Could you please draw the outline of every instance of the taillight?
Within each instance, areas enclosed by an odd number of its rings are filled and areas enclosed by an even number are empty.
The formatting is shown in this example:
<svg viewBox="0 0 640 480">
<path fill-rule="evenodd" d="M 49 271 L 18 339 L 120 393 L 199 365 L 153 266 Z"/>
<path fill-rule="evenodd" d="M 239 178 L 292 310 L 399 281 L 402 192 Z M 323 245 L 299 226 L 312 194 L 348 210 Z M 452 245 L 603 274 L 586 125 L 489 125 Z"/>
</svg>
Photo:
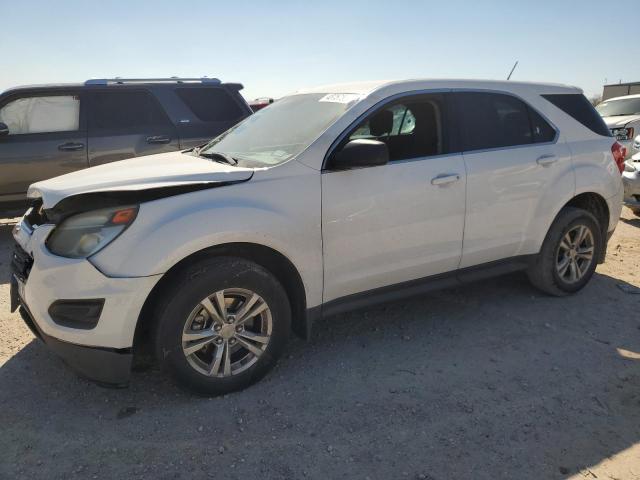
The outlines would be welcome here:
<svg viewBox="0 0 640 480">
<path fill-rule="evenodd" d="M 617 165 L 621 174 L 624 170 L 625 166 L 626 148 L 616 141 L 612 146 L 611 149 L 614 159 Z"/>
</svg>

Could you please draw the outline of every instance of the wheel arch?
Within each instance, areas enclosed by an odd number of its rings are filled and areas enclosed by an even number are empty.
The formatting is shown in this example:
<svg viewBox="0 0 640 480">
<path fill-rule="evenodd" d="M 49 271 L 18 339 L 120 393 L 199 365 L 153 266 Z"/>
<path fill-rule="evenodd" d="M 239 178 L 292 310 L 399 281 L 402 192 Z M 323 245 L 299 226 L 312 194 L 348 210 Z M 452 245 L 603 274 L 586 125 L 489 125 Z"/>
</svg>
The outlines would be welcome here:
<svg viewBox="0 0 640 480">
<path fill-rule="evenodd" d="M 563 205 L 554 218 L 554 222 L 562 210 L 568 207 L 580 208 L 591 213 L 598 221 L 600 225 L 603 242 L 603 246 L 598 259 L 598 263 L 603 263 L 606 254 L 607 236 L 610 217 L 610 212 L 608 204 L 603 196 L 595 192 L 583 192 L 575 196 Z"/>
<path fill-rule="evenodd" d="M 280 252 L 270 247 L 254 243 L 240 242 L 234 242 L 209 247 L 195 252 L 184 258 L 170 268 L 152 290 L 145 301 L 138 318 L 135 331 L 133 345 L 136 351 L 146 350 L 145 346 L 148 342 L 150 329 L 153 324 L 153 308 L 156 302 L 164 292 L 171 280 L 177 273 L 201 260 L 215 257 L 230 256 L 242 258 L 257 263 L 272 273 L 285 289 L 290 302 L 292 317 L 292 331 L 302 338 L 309 338 L 311 326 L 311 320 L 307 314 L 307 298 L 305 286 L 299 271 L 290 259 Z"/>
</svg>

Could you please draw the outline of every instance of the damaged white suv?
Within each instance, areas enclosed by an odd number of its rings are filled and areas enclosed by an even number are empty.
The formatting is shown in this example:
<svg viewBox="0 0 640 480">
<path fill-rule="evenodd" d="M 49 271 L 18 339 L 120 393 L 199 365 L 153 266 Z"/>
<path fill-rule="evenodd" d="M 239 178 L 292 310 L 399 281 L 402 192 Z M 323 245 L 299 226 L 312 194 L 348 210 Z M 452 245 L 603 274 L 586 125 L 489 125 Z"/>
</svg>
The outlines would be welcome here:
<svg viewBox="0 0 640 480">
<path fill-rule="evenodd" d="M 200 393 L 215 394 L 241 389 L 262 377 L 282 353 L 291 330 L 308 337 L 312 322 L 322 316 L 506 272 L 524 269 L 535 286 L 555 296 L 578 292 L 591 277 L 621 214 L 623 151 L 579 89 L 566 86 L 484 81 L 413 80 L 327 86 L 283 97 L 201 148 L 122 161 L 33 184 L 28 192 L 34 203 L 14 231 L 17 244 L 13 260 L 12 302 L 38 336 L 81 374 L 103 383 L 127 384 L 134 349 L 146 343 L 153 345 L 158 361 L 178 382 Z"/>
</svg>

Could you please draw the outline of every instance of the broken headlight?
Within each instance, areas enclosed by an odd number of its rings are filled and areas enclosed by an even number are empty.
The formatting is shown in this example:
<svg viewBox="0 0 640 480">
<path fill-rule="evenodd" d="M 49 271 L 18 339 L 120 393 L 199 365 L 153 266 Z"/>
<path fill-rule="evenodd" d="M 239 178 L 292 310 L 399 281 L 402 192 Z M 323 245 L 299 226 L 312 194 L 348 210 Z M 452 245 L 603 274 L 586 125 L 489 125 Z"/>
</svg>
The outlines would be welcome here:
<svg viewBox="0 0 640 480">
<path fill-rule="evenodd" d="M 66 219 L 55 228 L 47 240 L 47 248 L 56 255 L 73 258 L 85 258 L 97 252 L 106 246 L 125 230 L 135 219 L 138 211 L 138 206 L 118 206 L 77 214 Z"/>
</svg>

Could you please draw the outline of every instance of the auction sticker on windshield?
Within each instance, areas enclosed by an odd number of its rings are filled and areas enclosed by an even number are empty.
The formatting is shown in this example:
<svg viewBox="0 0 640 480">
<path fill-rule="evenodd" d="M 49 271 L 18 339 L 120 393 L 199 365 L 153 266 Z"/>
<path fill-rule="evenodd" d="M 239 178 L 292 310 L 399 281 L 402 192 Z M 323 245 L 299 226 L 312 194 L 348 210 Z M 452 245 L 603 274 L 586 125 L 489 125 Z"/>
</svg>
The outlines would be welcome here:
<svg viewBox="0 0 640 480">
<path fill-rule="evenodd" d="M 327 102 L 347 104 L 356 101 L 360 100 L 363 96 L 359 94 L 345 93 L 331 93 L 333 94 L 328 94 L 318 100 L 320 102 Z"/>
</svg>

